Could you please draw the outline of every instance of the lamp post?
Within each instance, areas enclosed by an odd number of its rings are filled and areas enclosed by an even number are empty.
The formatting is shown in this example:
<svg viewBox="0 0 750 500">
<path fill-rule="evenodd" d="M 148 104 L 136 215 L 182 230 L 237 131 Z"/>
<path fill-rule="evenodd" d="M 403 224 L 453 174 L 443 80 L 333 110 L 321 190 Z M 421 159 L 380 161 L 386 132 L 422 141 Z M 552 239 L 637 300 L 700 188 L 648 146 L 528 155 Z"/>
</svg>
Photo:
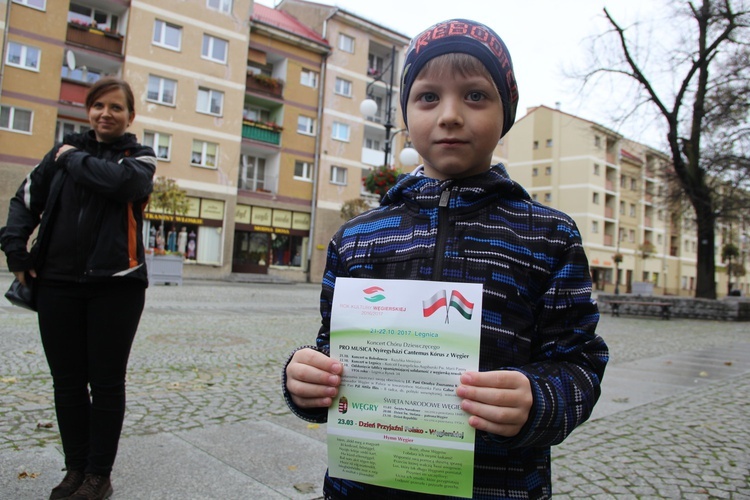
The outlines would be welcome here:
<svg viewBox="0 0 750 500">
<path fill-rule="evenodd" d="M 390 62 L 380 74 L 374 76 L 373 80 L 367 86 L 366 90 L 367 98 L 360 105 L 360 113 L 366 116 L 372 116 L 376 114 L 378 110 L 377 104 L 373 98 L 372 87 L 378 81 L 386 83 L 385 122 L 383 125 L 385 129 L 384 158 L 384 165 L 388 166 L 392 147 L 391 144 L 391 131 L 394 126 L 392 121 L 394 111 L 392 106 L 394 77 L 395 69 L 394 65 L 396 52 L 395 44 L 391 49 L 391 55 Z M 389 72 L 389 82 L 383 82 L 382 77 L 385 72 Z"/>
</svg>

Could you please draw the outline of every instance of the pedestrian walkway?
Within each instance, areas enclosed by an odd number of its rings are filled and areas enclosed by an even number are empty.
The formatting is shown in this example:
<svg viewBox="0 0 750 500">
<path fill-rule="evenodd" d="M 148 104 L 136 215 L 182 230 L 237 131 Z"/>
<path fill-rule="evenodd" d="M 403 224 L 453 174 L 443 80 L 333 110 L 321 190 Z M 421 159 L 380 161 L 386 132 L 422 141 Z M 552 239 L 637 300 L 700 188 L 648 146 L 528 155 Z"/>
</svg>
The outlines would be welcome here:
<svg viewBox="0 0 750 500">
<path fill-rule="evenodd" d="M 325 426 L 311 425 L 289 414 L 280 396 L 280 368 L 292 347 L 312 340 L 317 329 L 318 288 L 311 285 L 188 283 L 180 287 L 152 287 L 131 360 L 129 380 L 128 413 L 113 478 L 116 499 L 319 499 L 326 463 Z M 602 396 L 590 420 L 574 431 L 564 443 L 553 448 L 553 488 L 558 498 L 750 498 L 750 334 L 745 325 L 679 320 L 664 322 L 657 318 L 614 318 L 602 317 L 599 330 L 611 346 L 612 360 L 605 375 Z M 51 401 L 51 385 L 36 334 L 34 315 L 1 305 L 0 316 L 0 499 L 43 499 L 62 476 L 62 460 Z"/>
</svg>

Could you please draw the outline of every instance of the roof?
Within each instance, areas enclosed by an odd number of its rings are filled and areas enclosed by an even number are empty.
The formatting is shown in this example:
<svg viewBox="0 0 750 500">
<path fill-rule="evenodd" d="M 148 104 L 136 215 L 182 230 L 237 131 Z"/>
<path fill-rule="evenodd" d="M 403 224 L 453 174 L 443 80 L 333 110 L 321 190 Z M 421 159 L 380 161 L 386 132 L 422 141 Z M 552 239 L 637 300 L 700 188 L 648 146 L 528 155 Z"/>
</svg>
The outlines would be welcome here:
<svg viewBox="0 0 750 500">
<path fill-rule="evenodd" d="M 301 37 L 322 45 L 329 46 L 327 40 L 323 38 L 310 28 L 299 21 L 291 15 L 283 11 L 277 10 L 254 2 L 253 14 L 251 16 L 252 21 L 264 24 Z"/>
</svg>

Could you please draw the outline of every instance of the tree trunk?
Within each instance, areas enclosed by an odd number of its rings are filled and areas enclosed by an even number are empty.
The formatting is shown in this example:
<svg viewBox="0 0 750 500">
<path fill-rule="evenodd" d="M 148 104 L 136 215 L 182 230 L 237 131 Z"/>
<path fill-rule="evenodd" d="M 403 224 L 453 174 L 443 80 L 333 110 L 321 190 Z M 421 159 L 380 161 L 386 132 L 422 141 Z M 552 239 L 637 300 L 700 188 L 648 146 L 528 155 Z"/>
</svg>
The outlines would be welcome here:
<svg viewBox="0 0 750 500">
<path fill-rule="evenodd" d="M 696 219 L 697 225 L 698 247 L 696 269 L 696 285 L 695 298 L 716 299 L 715 262 L 714 256 L 715 252 L 715 217 L 711 208 L 705 207 L 701 209 L 696 208 Z"/>
</svg>

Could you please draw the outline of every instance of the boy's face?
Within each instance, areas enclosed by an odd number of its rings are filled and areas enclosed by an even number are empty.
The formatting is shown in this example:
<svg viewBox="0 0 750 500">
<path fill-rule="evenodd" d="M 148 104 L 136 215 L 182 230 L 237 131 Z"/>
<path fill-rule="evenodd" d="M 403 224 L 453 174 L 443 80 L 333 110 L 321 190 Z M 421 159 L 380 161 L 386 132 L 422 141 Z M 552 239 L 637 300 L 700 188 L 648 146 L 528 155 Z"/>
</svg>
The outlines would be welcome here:
<svg viewBox="0 0 750 500">
<path fill-rule="evenodd" d="M 499 94 L 492 80 L 484 76 L 464 76 L 454 71 L 447 77 L 439 78 L 433 77 L 428 73 L 417 75 L 408 97 L 407 112 L 410 139 L 424 161 L 424 172 L 426 176 L 442 180 L 472 176 L 487 171 L 491 165 L 493 152 L 502 134 L 503 108 Z"/>
</svg>

